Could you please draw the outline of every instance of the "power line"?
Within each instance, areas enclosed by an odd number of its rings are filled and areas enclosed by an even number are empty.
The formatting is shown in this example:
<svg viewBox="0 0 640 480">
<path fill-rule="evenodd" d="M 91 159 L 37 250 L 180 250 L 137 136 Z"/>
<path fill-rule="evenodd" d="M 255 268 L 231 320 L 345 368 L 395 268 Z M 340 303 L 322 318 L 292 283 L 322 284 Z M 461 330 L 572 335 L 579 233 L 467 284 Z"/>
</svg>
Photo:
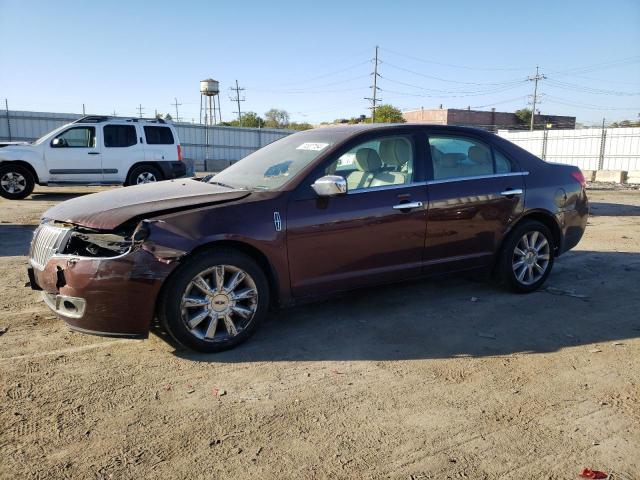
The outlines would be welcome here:
<svg viewBox="0 0 640 480">
<path fill-rule="evenodd" d="M 495 86 L 507 84 L 522 81 L 522 78 L 507 80 L 503 82 L 488 83 L 470 82 L 461 81 L 449 79 L 444 78 L 426 74 L 409 69 L 387 62 L 384 64 L 396 69 L 427 78 L 448 83 L 452 83 L 465 85 L 488 86 Z"/>
<path fill-rule="evenodd" d="M 240 92 L 245 90 L 245 88 L 241 88 L 238 84 L 238 80 L 236 78 L 235 84 L 236 84 L 235 88 L 233 87 L 228 88 L 232 91 L 235 91 L 236 95 L 234 99 L 234 97 L 230 97 L 230 100 L 237 103 L 237 107 L 238 121 L 240 126 L 242 126 L 242 121 L 240 103 L 241 102 L 245 101 L 245 98 L 240 98 Z"/>
<path fill-rule="evenodd" d="M 536 66 L 536 74 L 532 77 L 528 77 L 528 80 L 534 82 L 534 91 L 532 99 L 532 110 L 530 124 L 530 130 L 533 131 L 534 129 L 534 120 L 536 109 L 536 105 L 538 98 L 538 81 L 542 80 L 547 78 L 543 75 L 539 74 L 539 68 L 540 67 Z"/>
<path fill-rule="evenodd" d="M 383 50 L 390 53 L 403 57 L 417 61 L 421 62 L 428 63 L 450 67 L 455 68 L 472 70 L 493 71 L 518 71 L 527 70 L 527 67 L 475 67 L 452 64 L 431 60 L 416 57 L 391 50 L 384 48 L 380 48 Z"/>
</svg>

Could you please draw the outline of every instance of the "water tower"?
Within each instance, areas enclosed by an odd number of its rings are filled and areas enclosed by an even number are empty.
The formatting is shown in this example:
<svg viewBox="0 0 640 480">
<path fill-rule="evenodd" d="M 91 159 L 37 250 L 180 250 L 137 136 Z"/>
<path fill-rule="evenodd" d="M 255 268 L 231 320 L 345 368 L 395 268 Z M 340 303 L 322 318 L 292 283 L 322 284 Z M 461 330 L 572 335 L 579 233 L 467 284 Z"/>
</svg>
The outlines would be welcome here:
<svg viewBox="0 0 640 480">
<path fill-rule="evenodd" d="M 203 105 L 204 107 L 204 124 L 209 126 L 216 125 L 221 118 L 219 95 L 219 82 L 211 78 L 200 81 L 200 92 L 201 96 L 200 109 L 200 123 L 203 124 Z M 218 99 L 216 107 L 216 98 Z"/>
<path fill-rule="evenodd" d="M 204 111 L 205 160 L 205 168 L 207 168 L 208 161 L 213 159 L 213 133 L 209 127 L 216 125 L 221 118 L 219 94 L 219 82 L 211 78 L 200 81 L 200 92 L 201 96 L 200 109 L 200 124 L 203 124 L 203 109 Z M 216 97 L 219 102 L 216 109 Z"/>
</svg>

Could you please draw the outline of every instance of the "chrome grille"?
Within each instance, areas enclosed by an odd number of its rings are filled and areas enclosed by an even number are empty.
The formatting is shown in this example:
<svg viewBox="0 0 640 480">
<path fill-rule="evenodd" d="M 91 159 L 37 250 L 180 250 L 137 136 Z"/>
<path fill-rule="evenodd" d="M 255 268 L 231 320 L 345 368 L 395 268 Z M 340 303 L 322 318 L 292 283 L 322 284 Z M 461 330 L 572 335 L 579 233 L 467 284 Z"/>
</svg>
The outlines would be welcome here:
<svg viewBox="0 0 640 480">
<path fill-rule="evenodd" d="M 56 253 L 67 233 L 71 229 L 67 228 L 57 227 L 46 224 L 42 224 L 35 232 L 30 251 L 30 264 L 42 271 L 51 257 Z"/>
</svg>

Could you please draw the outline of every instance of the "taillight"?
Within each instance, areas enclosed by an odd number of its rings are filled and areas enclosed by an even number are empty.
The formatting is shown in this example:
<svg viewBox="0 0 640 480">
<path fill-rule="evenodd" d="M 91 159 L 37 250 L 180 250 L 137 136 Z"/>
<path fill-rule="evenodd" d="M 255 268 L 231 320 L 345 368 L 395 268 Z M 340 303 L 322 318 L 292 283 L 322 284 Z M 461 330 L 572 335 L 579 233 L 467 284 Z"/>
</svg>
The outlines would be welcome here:
<svg viewBox="0 0 640 480">
<path fill-rule="evenodd" d="M 181 146 L 179 143 L 177 146 L 177 150 L 178 160 L 181 161 L 183 160 L 182 155 Z"/>
<path fill-rule="evenodd" d="M 586 183 L 585 178 L 583 174 L 580 170 L 576 170 L 578 171 L 573 171 L 572 170 L 571 175 L 574 179 L 580 183 L 583 188 L 586 187 Z"/>
</svg>

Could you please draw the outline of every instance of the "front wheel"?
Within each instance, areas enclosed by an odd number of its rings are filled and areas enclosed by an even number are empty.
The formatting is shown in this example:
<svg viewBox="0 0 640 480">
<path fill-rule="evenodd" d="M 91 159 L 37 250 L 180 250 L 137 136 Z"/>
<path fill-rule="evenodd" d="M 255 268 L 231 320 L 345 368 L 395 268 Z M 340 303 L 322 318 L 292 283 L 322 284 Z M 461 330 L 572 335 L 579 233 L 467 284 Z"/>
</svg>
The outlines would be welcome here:
<svg viewBox="0 0 640 480">
<path fill-rule="evenodd" d="M 269 302 L 269 289 L 266 277 L 260 266 L 250 257 L 238 251 L 225 249 L 218 249 L 201 252 L 189 260 L 168 280 L 158 306 L 158 315 L 161 322 L 174 339 L 187 348 L 206 353 L 218 352 L 232 348 L 248 339 L 254 332 L 267 313 Z"/>
<path fill-rule="evenodd" d="M 500 277 L 503 283 L 510 289 L 519 293 L 527 293 L 535 291 L 545 282 L 553 267 L 555 246 L 553 236 L 549 229 L 540 222 L 528 220 L 519 225 L 514 229 L 506 240 L 500 255 Z"/>
<path fill-rule="evenodd" d="M 29 169 L 17 164 L 0 165 L 0 196 L 10 200 L 20 200 L 25 198 L 32 193 L 35 185 L 35 180 L 33 175 Z"/>
</svg>

